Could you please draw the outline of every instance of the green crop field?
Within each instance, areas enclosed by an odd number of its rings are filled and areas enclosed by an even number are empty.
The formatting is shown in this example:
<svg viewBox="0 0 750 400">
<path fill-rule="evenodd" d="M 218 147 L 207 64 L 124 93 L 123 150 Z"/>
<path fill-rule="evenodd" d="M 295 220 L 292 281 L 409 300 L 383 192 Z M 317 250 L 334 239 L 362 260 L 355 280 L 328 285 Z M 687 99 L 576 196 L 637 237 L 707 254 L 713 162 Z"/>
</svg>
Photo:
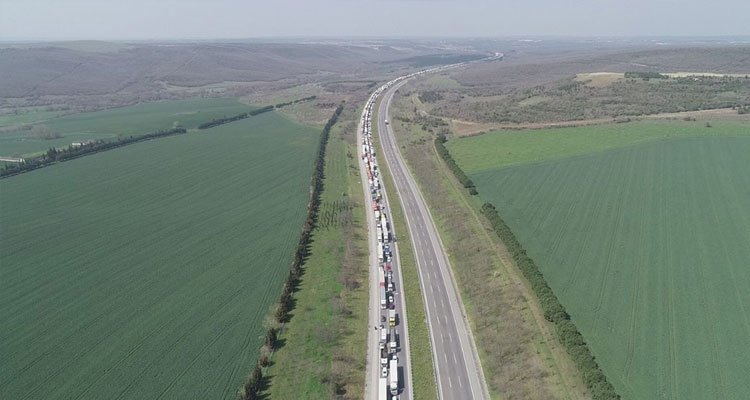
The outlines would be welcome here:
<svg viewBox="0 0 750 400">
<path fill-rule="evenodd" d="M 453 141 L 451 150 L 458 163 L 464 166 L 484 199 L 493 203 L 537 264 L 583 334 L 606 374 L 625 399 L 744 399 L 750 391 L 750 268 L 750 130 L 747 125 L 715 124 L 708 136 L 678 129 L 686 124 L 676 123 L 661 130 L 651 124 L 504 133 Z M 613 130 L 625 128 L 620 134 L 634 133 L 633 138 L 614 137 Z M 468 149 L 493 157 L 491 164 Z M 576 146 L 559 145 L 567 140 Z M 591 136 L 597 128 L 602 136 Z M 651 129 L 651 135 L 638 129 Z"/>
<path fill-rule="evenodd" d="M 447 145 L 453 157 L 460 162 L 462 169 L 468 174 L 484 170 L 562 158 L 620 147 L 649 141 L 680 137 L 731 136 L 750 135 L 750 119 L 746 121 L 721 121 L 711 122 L 711 127 L 707 128 L 704 122 L 670 121 L 651 121 L 554 129 L 498 131 L 472 137 L 466 137 L 450 141 Z"/>
<path fill-rule="evenodd" d="M 0 358 L 0 398 L 5 399 L 233 399 L 256 361 L 265 331 L 261 322 L 277 299 L 291 263 L 306 210 L 312 165 L 320 130 L 298 125 L 275 113 L 268 113 L 208 130 L 139 143 L 0 180 Z"/>
<path fill-rule="evenodd" d="M 176 122 L 187 128 L 195 128 L 201 123 L 220 117 L 234 115 L 251 110 L 250 106 L 240 103 L 237 99 L 225 98 L 215 99 L 192 99 L 146 103 L 94 112 L 57 116 L 53 113 L 38 111 L 19 114 L 18 116 L 0 116 L 0 128 L 20 123 L 38 123 L 46 125 L 52 133 L 56 133 L 58 137 L 50 139 L 35 136 L 31 131 L 11 131 L 0 133 L 0 155 L 9 156 L 13 155 L 24 156 L 45 151 L 51 147 L 65 147 L 76 141 L 111 138 L 120 135 L 139 135 L 162 129 L 171 129 Z"/>
</svg>

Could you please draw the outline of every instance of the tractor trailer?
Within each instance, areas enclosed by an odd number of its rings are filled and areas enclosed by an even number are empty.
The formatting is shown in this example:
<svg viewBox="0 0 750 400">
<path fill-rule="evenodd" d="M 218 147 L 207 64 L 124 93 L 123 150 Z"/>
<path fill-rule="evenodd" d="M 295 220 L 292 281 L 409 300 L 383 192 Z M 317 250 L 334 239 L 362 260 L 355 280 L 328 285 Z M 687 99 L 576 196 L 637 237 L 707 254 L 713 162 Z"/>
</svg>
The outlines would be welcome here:
<svg viewBox="0 0 750 400">
<path fill-rule="evenodd" d="M 387 378 L 380 377 L 379 381 L 379 385 L 378 390 L 379 396 L 379 400 L 387 400 L 388 398 L 388 382 Z"/>
<path fill-rule="evenodd" d="M 399 387 L 398 378 L 398 360 L 392 359 L 390 360 L 389 375 L 389 383 L 390 391 L 391 395 L 397 395 Z"/>
</svg>

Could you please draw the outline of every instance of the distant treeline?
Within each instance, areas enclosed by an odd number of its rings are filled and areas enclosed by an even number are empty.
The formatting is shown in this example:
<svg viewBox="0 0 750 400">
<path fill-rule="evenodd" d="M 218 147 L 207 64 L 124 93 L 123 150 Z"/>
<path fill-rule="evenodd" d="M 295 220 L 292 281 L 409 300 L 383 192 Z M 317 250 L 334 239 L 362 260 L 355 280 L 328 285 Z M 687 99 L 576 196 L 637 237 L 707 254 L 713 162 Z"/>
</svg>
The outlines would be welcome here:
<svg viewBox="0 0 750 400">
<path fill-rule="evenodd" d="M 653 79 L 669 79 L 669 76 L 660 73 L 654 72 L 625 72 L 625 78 L 637 78 L 646 80 Z"/>
<path fill-rule="evenodd" d="M 162 130 L 137 136 L 119 137 L 115 140 L 97 140 L 84 142 L 77 146 L 70 145 L 62 149 L 51 148 L 43 155 L 31 158 L 22 163 L 8 164 L 0 171 L 0 178 L 18 174 L 47 166 L 52 164 L 111 149 L 128 145 L 137 142 L 173 135 L 186 133 L 187 129 L 179 127 L 167 130 Z"/>
<path fill-rule="evenodd" d="M 203 123 L 198 126 L 198 129 L 202 130 L 214 127 L 235 121 L 244 119 L 270 111 L 274 110 L 274 105 L 269 105 L 258 109 L 228 117 L 219 118 Z"/>
<path fill-rule="evenodd" d="M 457 164 L 444 144 L 447 140 L 444 133 L 438 133 L 434 141 L 435 148 L 445 163 L 457 179 L 469 192 L 472 196 L 478 194 L 474 183 Z"/>
<path fill-rule="evenodd" d="M 206 129 L 232 122 L 244 119 L 290 105 L 299 103 L 301 102 L 314 100 L 316 96 L 307 97 L 288 102 L 265 106 L 261 108 L 248 112 L 242 113 L 228 117 L 219 118 L 203 123 L 198 126 L 198 129 Z"/>
<path fill-rule="evenodd" d="M 311 180 L 311 191 L 307 216 L 304 222 L 293 261 L 286 281 L 274 312 L 274 317 L 277 323 L 281 326 L 291 318 L 289 313 L 294 307 L 293 293 L 297 290 L 300 279 L 303 273 L 303 265 L 309 254 L 312 230 L 316 227 L 316 223 L 320 206 L 320 198 L 324 184 L 325 160 L 326 148 L 331 130 L 344 108 L 342 103 L 337 108 L 324 127 L 320 137 L 318 149 L 315 161 L 315 168 Z M 267 332 L 265 342 L 259 359 L 243 386 L 239 389 L 238 396 L 239 400 L 253 400 L 262 398 L 261 393 L 265 386 L 263 375 L 263 368 L 269 365 L 269 356 L 275 349 L 279 327 L 270 327 Z"/>
<path fill-rule="evenodd" d="M 300 103 L 302 102 L 311 101 L 317 98 L 318 97 L 314 95 L 312 96 L 311 96 L 299 99 L 293 101 L 280 103 L 275 105 L 276 108 L 280 108 L 291 105 Z"/>
<path fill-rule="evenodd" d="M 619 399 L 620 397 L 601 369 L 596 361 L 583 337 L 558 299 L 546 281 L 541 271 L 527 253 L 503 219 L 499 216 L 495 207 L 489 203 L 485 203 L 481 208 L 482 213 L 490 222 L 495 232 L 506 246 L 514 261 L 531 285 L 532 289 L 539 300 L 546 319 L 555 324 L 557 335 L 578 368 L 594 400 L 604 400 Z"/>
</svg>

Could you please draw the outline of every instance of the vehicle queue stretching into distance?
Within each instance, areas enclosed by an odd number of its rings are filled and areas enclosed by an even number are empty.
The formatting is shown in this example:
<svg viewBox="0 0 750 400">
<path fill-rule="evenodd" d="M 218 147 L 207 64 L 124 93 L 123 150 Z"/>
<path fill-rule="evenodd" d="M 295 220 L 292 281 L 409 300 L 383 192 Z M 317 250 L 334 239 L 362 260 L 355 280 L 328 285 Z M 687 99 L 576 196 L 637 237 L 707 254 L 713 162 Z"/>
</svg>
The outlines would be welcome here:
<svg viewBox="0 0 750 400">
<path fill-rule="evenodd" d="M 436 72 L 458 66 L 465 63 L 458 63 L 428 69 L 409 74 L 395 79 L 381 86 L 372 93 L 365 106 L 361 121 L 363 142 L 362 143 L 364 167 L 368 177 L 368 184 L 376 228 L 378 268 L 380 299 L 381 310 L 387 309 L 387 317 L 381 313 L 381 322 L 388 321 L 389 332 L 383 324 L 380 325 L 380 336 L 381 374 L 378 386 L 379 400 L 387 400 L 390 393 L 392 400 L 397 400 L 400 389 L 398 371 L 398 340 L 395 326 L 399 323 L 395 308 L 395 287 L 391 265 L 391 242 L 395 239 L 391 232 L 384 205 L 380 203 L 383 198 L 378 166 L 375 158 L 376 154 L 372 139 L 372 115 L 376 99 L 389 88 L 401 81 L 423 74 Z M 386 118 L 385 125 L 390 126 L 389 122 Z M 496 52 L 495 58 L 499 57 Z"/>
<path fill-rule="evenodd" d="M 362 123 L 363 129 L 363 163 L 367 172 L 368 184 L 376 228 L 377 249 L 380 307 L 386 314 L 381 316 L 382 322 L 388 321 L 388 328 L 381 323 L 380 330 L 380 366 L 382 370 L 379 382 L 378 393 L 380 399 L 387 399 L 391 396 L 397 396 L 399 392 L 398 365 L 398 359 L 395 354 L 398 350 L 396 342 L 396 315 L 393 276 L 391 268 L 391 241 L 393 237 L 390 232 L 390 228 L 386 211 L 381 203 L 383 198 L 380 177 L 380 173 L 375 156 L 376 152 L 372 141 L 371 118 L 374 101 L 383 89 L 382 88 L 375 92 L 368 102 Z"/>
<path fill-rule="evenodd" d="M 363 153 L 362 158 L 367 175 L 373 214 L 376 225 L 377 251 L 380 301 L 381 309 L 387 310 L 386 315 L 381 314 L 381 322 L 388 321 L 388 329 L 381 323 L 380 330 L 380 358 L 381 373 L 378 390 L 380 400 L 387 400 L 389 393 L 395 400 L 400 392 L 398 369 L 398 359 L 397 352 L 399 351 L 395 326 L 399 323 L 395 308 L 395 287 L 391 265 L 392 254 L 391 243 L 394 239 L 385 209 L 381 203 L 383 198 L 380 177 L 380 171 L 375 157 L 376 153 L 372 139 L 372 114 L 376 99 L 386 90 L 398 82 L 420 74 L 434 72 L 455 66 L 450 65 L 430 69 L 410 74 L 396 79 L 383 85 L 372 93 L 366 104 L 361 123 L 363 140 L 362 145 Z"/>
</svg>

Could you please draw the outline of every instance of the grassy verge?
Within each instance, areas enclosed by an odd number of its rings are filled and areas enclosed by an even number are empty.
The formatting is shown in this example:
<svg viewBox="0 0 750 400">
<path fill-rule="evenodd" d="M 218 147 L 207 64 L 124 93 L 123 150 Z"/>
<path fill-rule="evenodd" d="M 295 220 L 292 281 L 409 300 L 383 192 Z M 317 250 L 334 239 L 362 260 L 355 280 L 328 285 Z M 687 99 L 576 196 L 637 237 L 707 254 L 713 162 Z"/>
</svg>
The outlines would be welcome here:
<svg viewBox="0 0 750 400">
<path fill-rule="evenodd" d="M 345 119 L 335 126 L 327 146 L 324 187 L 317 225 L 313 232 L 313 240 L 298 290 L 294 296 L 296 307 L 292 312 L 294 316 L 284 327 L 279 336 L 280 347 L 273 355 L 267 373 L 270 384 L 266 392 L 271 399 L 304 398 L 363 398 L 366 350 L 367 306 L 367 263 L 365 218 L 353 136 L 356 132 Z M 342 117 L 350 121 L 355 112 L 348 108 Z"/>
<path fill-rule="evenodd" d="M 492 398 L 584 398 L 588 396 L 578 373 L 546 322 L 525 281 L 511 263 L 502 244 L 488 233 L 489 227 L 478 212 L 480 204 L 471 197 L 440 160 L 433 145 L 433 134 L 418 124 L 407 122 L 417 119 L 410 114 L 415 104 L 402 98 L 397 101 L 392 121 L 401 150 L 425 197 L 445 245 L 471 324 Z"/>
<path fill-rule="evenodd" d="M 414 400 L 429 399 L 437 399 L 437 391 L 431 346 L 426 315 L 416 262 L 403 211 L 392 178 L 390 170 L 381 155 L 379 167 L 385 172 L 381 174 L 388 195 L 391 207 L 390 212 L 394 229 L 397 234 L 400 261 L 404 286 L 403 290 L 406 301 L 406 310 L 408 317 L 408 329 L 409 333 L 412 374 Z M 382 154 L 382 149 L 379 140 L 375 140 L 378 154 Z M 377 128 L 373 133 L 377 136 Z M 377 114 L 373 119 L 377 121 Z"/>
</svg>

